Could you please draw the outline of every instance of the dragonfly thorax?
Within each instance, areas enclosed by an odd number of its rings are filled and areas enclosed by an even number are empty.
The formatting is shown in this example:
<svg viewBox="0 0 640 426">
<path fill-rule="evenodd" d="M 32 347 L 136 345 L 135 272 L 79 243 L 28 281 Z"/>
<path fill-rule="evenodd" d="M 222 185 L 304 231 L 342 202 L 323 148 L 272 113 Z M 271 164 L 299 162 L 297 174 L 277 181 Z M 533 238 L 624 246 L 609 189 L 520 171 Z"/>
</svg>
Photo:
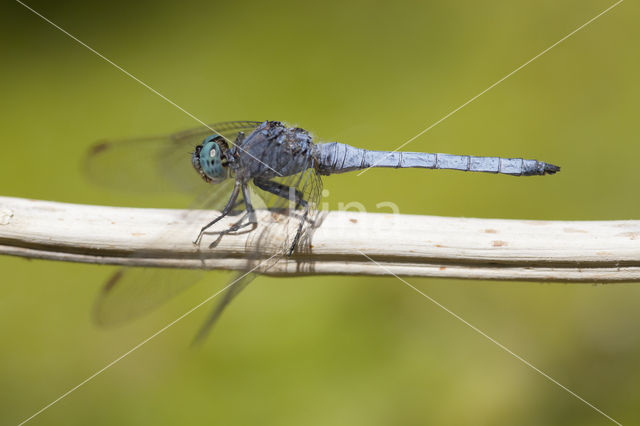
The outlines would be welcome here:
<svg viewBox="0 0 640 426">
<path fill-rule="evenodd" d="M 224 138 L 219 135 L 211 135 L 205 139 L 201 144 L 196 146 L 192 156 L 192 164 L 194 168 L 200 175 L 202 179 L 209 183 L 219 183 L 229 177 L 230 173 L 228 166 L 227 151 L 228 153 L 228 146 Z"/>
</svg>

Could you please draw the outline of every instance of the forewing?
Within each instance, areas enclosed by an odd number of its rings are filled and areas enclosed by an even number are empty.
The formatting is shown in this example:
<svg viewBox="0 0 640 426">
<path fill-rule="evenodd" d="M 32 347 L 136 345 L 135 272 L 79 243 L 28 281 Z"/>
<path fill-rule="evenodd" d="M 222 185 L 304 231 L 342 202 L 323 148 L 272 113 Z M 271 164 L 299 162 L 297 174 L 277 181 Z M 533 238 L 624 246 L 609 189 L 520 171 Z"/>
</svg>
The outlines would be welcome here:
<svg viewBox="0 0 640 426">
<path fill-rule="evenodd" d="M 248 121 L 214 123 L 208 127 L 204 126 L 170 135 L 144 138 L 113 141 L 100 141 L 90 148 L 85 161 L 85 171 L 90 180 L 100 185 L 123 191 L 150 194 L 166 193 L 170 191 L 193 193 L 203 186 L 203 181 L 194 170 L 191 161 L 191 156 L 194 149 L 206 136 L 217 133 L 234 143 L 238 132 L 251 133 L 260 122 Z"/>
<path fill-rule="evenodd" d="M 194 145 L 202 142 L 205 137 L 215 133 L 221 135 L 230 143 L 235 144 L 236 136 L 240 133 L 250 134 L 261 123 L 257 121 L 229 121 L 227 122 L 219 122 L 207 126 L 203 126 L 175 133 L 170 137 L 176 141 L 195 141 Z"/>
</svg>

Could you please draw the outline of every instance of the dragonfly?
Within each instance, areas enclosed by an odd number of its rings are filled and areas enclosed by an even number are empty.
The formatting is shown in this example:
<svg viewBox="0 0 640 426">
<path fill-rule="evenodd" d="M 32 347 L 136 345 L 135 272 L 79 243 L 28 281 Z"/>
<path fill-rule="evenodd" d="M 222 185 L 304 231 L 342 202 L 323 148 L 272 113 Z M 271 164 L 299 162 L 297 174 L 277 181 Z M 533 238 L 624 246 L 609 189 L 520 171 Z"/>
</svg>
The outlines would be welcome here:
<svg viewBox="0 0 640 426">
<path fill-rule="evenodd" d="M 257 240 L 275 240 L 266 256 L 256 250 L 257 244 L 247 243 L 247 267 L 237 273 L 194 339 L 199 342 L 207 335 L 225 308 L 258 274 L 266 271 L 284 257 L 291 255 L 304 241 L 308 242 L 318 218 L 323 176 L 373 168 L 410 168 L 443 169 L 525 176 L 553 174 L 560 171 L 560 167 L 546 162 L 516 158 L 486 157 L 432 153 L 366 150 L 337 142 L 316 143 L 308 131 L 276 121 L 229 121 L 165 136 L 96 143 L 88 152 L 86 171 L 92 180 L 103 185 L 146 193 L 187 192 L 195 200 L 180 220 L 190 224 L 189 210 L 202 209 L 212 210 L 212 220 L 207 223 L 194 223 L 194 243 L 205 256 L 210 256 L 220 239 L 241 232 L 255 233 Z M 100 292 L 94 308 L 94 318 L 99 325 L 110 325 L 125 322 L 148 312 L 199 280 L 205 270 L 126 267 L 115 272 Z M 278 214 L 278 219 L 264 224 L 256 219 L 256 210 L 266 209 Z M 215 231 L 217 223 L 224 217 L 238 214 L 242 217 L 230 227 Z M 208 234 L 216 235 L 216 240 L 210 244 L 201 244 Z M 159 235 L 157 245 L 167 244 Z M 256 262 L 262 265 L 258 272 L 254 272 Z"/>
</svg>

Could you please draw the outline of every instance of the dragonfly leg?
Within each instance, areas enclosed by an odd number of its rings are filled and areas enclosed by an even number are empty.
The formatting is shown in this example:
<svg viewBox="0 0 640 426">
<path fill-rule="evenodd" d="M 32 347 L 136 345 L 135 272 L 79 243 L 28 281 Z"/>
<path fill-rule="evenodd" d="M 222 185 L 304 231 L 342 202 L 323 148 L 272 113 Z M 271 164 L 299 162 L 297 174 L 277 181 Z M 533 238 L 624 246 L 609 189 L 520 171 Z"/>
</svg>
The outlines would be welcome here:
<svg viewBox="0 0 640 426">
<path fill-rule="evenodd" d="M 304 224 L 307 220 L 309 209 L 307 201 L 303 198 L 303 194 L 298 190 L 291 190 L 294 188 L 276 182 L 264 179 L 256 179 L 253 180 L 255 185 L 264 190 L 280 197 L 296 203 L 296 208 L 303 206 L 304 210 L 303 216 L 291 245 L 286 255 L 290 256 L 299 242 Z"/>
<path fill-rule="evenodd" d="M 243 204 L 244 204 L 244 199 L 238 199 L 234 204 L 231 209 L 231 211 L 234 211 L 235 209 Z"/>
<path fill-rule="evenodd" d="M 235 185 L 230 198 L 227 203 L 220 215 L 216 218 L 203 227 L 201 229 L 197 237 L 193 243 L 196 245 L 198 245 L 205 231 L 216 223 L 224 217 L 228 215 L 232 209 L 236 202 L 236 200 L 239 194 L 240 188 L 242 184 L 238 181 L 236 181 Z"/>
<path fill-rule="evenodd" d="M 240 219 L 240 220 L 233 224 L 227 229 L 213 233 L 218 235 L 216 239 L 209 245 L 209 248 L 213 248 L 217 246 L 225 235 L 229 235 L 235 233 L 248 226 L 252 226 L 252 228 L 245 232 L 248 232 L 256 228 L 256 224 L 248 223 L 243 223 L 247 217 L 249 213 L 245 213 Z"/>
<path fill-rule="evenodd" d="M 307 203 L 305 199 L 304 201 L 303 194 L 298 190 L 292 191 L 293 188 L 270 180 L 264 179 L 259 179 L 254 179 L 254 184 L 261 189 L 268 192 L 290 201 L 295 201 L 296 205 L 295 208 L 301 207 L 307 207 Z"/>
<path fill-rule="evenodd" d="M 251 202 L 246 184 L 242 184 L 242 192 L 244 200 L 236 202 L 229 210 L 230 210 L 243 203 L 245 204 L 246 214 L 241 217 L 240 220 L 235 223 L 228 229 L 215 233 L 218 234 L 218 238 L 209 245 L 209 249 L 218 245 L 224 235 L 231 234 L 238 231 L 243 228 L 251 226 L 250 231 L 256 228 L 257 224 L 256 214 Z M 244 220 L 246 216 L 248 219 L 247 223 L 242 223 Z"/>
<path fill-rule="evenodd" d="M 246 210 L 248 214 L 248 223 L 253 225 L 257 225 L 257 221 L 255 211 L 252 205 L 249 194 L 248 188 L 246 183 L 242 185 L 242 192 L 244 200 Z"/>
</svg>

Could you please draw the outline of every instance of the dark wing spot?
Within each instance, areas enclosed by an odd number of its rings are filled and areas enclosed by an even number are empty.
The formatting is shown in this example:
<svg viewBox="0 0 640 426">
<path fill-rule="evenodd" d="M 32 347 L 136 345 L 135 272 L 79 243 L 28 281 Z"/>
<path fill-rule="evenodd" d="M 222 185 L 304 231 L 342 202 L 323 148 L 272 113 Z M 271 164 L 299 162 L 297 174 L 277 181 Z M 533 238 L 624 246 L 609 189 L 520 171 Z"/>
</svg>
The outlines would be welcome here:
<svg viewBox="0 0 640 426">
<path fill-rule="evenodd" d="M 105 142 L 101 142 L 92 146 L 89 150 L 90 154 L 97 154 L 108 149 L 109 147 L 109 143 Z"/>
<path fill-rule="evenodd" d="M 105 293 L 111 290 L 116 284 L 120 279 L 122 277 L 124 270 L 120 269 L 113 274 L 106 283 L 102 291 Z"/>
</svg>

